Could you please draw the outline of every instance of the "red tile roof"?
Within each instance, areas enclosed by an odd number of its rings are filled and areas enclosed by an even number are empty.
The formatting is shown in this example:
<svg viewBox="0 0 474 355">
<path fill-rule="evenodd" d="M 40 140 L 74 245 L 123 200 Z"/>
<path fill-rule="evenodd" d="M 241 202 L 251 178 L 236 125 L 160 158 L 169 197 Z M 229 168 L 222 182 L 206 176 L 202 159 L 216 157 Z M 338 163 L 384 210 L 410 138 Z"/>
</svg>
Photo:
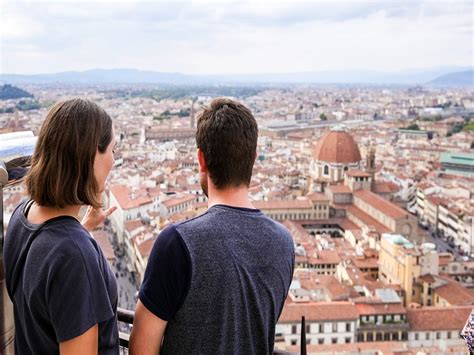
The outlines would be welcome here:
<svg viewBox="0 0 474 355">
<path fill-rule="evenodd" d="M 147 194 L 145 190 L 139 189 L 134 191 L 130 190 L 127 186 L 123 185 L 114 185 L 110 187 L 110 191 L 116 199 L 121 208 L 124 210 L 135 208 L 144 205 L 153 203 L 153 201 Z"/>
<path fill-rule="evenodd" d="M 408 214 L 408 212 L 402 209 L 396 205 L 384 199 L 369 191 L 363 190 L 358 190 L 353 193 L 355 198 L 359 199 L 375 208 L 387 216 L 396 219 L 405 218 Z"/>
<path fill-rule="evenodd" d="M 92 232 L 93 237 L 97 242 L 101 249 L 106 259 L 111 261 L 116 259 L 113 249 L 112 245 L 110 242 L 108 238 L 108 233 L 104 231 L 98 230 Z"/>
<path fill-rule="evenodd" d="M 332 193 L 352 193 L 351 189 L 348 186 L 344 185 L 330 185 L 329 187 L 329 191 L 330 189 Z"/>
<path fill-rule="evenodd" d="M 417 309 L 407 309 L 407 318 L 412 331 L 425 331 L 432 330 L 434 331 L 449 330 L 461 331 L 465 324 L 472 310 L 472 306 L 454 306 L 450 307 L 425 307 Z"/>
<path fill-rule="evenodd" d="M 369 176 L 371 175 L 364 171 L 355 169 L 351 169 L 351 170 L 346 171 L 346 175 L 353 177 L 371 177 Z"/>
<path fill-rule="evenodd" d="M 281 200 L 259 201 L 252 201 L 253 206 L 258 209 L 265 210 L 289 209 L 312 209 L 312 203 L 308 198 L 303 200 Z"/>
<path fill-rule="evenodd" d="M 181 196 L 176 197 L 172 197 L 162 202 L 163 205 L 168 209 L 179 205 L 188 202 L 190 202 L 196 199 L 196 195 L 186 194 Z"/>
<path fill-rule="evenodd" d="M 451 305 L 474 305 L 474 295 L 470 292 L 458 282 L 448 277 L 440 277 L 448 283 L 436 288 L 432 291 L 447 301 Z"/>
<path fill-rule="evenodd" d="M 401 303 L 358 303 L 357 302 L 356 307 L 360 315 L 378 315 L 399 314 L 406 314 L 406 310 Z"/>
<path fill-rule="evenodd" d="M 391 230 L 355 206 L 350 205 L 346 209 L 349 217 L 351 217 L 356 219 L 363 223 L 365 226 L 369 227 L 373 227 L 379 233 L 387 233 L 391 232 Z"/>
<path fill-rule="evenodd" d="M 299 323 L 302 316 L 305 316 L 307 322 L 356 320 L 359 316 L 357 309 L 354 303 L 350 302 L 310 302 L 301 304 L 294 303 L 286 304 L 283 310 L 279 320 L 280 323 Z"/>
</svg>

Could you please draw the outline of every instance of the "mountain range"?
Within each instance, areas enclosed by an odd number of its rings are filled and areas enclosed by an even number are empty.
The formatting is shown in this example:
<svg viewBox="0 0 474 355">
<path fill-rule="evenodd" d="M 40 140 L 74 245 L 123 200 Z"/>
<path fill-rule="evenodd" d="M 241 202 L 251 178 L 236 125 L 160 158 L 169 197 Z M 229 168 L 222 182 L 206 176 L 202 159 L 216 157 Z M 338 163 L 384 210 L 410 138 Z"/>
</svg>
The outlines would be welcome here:
<svg viewBox="0 0 474 355">
<path fill-rule="evenodd" d="M 418 69 L 390 72 L 363 70 L 350 70 L 307 72 L 281 73 L 250 74 L 210 75 L 197 75 L 140 70 L 136 69 L 95 69 L 83 71 L 72 71 L 48 74 L 21 75 L 17 74 L 0 74 L 0 83 L 62 83 L 85 84 L 139 83 L 156 84 L 191 85 L 234 84 L 355 84 L 382 85 L 390 84 L 401 85 L 454 86 L 474 86 L 474 68 L 468 67 L 442 67 L 444 68 Z"/>
</svg>

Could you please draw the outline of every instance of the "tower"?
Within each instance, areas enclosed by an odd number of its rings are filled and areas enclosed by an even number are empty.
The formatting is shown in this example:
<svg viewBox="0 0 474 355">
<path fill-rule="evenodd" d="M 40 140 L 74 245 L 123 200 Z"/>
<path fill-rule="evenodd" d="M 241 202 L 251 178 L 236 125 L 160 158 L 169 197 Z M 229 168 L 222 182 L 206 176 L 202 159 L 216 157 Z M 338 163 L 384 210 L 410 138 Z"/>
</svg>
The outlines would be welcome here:
<svg viewBox="0 0 474 355">
<path fill-rule="evenodd" d="M 190 128 L 194 128 L 195 126 L 195 114 L 194 105 L 196 100 L 197 99 L 193 97 L 192 99 L 190 113 Z"/>
<path fill-rule="evenodd" d="M 366 172 L 371 175 L 372 184 L 376 183 L 375 182 L 375 171 L 376 173 L 375 158 L 376 154 L 375 147 L 371 146 L 370 145 L 367 152 L 366 161 Z"/>
</svg>

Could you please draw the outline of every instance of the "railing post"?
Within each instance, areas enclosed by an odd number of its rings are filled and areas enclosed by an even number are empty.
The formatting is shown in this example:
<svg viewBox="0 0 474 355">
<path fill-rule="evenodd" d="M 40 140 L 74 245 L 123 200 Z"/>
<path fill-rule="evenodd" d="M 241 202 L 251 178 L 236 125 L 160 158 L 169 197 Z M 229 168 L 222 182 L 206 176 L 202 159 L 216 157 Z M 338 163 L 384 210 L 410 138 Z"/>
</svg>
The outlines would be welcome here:
<svg viewBox="0 0 474 355">
<path fill-rule="evenodd" d="M 3 263 L 4 228 L 3 201 L 3 189 L 8 181 L 8 173 L 4 163 L 0 161 L 0 196 L 1 200 L 0 207 L 0 354 L 10 355 L 10 354 L 14 355 L 14 322 L 12 305 L 6 290 L 5 275 Z"/>
<path fill-rule="evenodd" d="M 306 343 L 306 331 L 305 318 L 306 317 L 302 316 L 301 325 L 301 330 L 300 349 L 300 353 L 301 355 L 305 355 L 307 354 Z"/>
</svg>

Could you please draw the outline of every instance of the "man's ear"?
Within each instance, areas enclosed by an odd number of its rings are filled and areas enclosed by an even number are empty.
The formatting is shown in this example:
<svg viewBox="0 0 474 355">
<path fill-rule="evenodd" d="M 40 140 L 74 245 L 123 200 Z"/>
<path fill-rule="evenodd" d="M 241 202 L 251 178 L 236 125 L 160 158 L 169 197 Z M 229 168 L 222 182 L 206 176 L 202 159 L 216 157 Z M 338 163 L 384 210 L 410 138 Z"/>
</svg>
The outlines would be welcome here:
<svg viewBox="0 0 474 355">
<path fill-rule="evenodd" d="M 207 166 L 205 160 L 204 154 L 203 151 L 198 148 L 197 151 L 198 160 L 199 166 L 199 171 L 202 172 L 207 172 Z"/>
</svg>

